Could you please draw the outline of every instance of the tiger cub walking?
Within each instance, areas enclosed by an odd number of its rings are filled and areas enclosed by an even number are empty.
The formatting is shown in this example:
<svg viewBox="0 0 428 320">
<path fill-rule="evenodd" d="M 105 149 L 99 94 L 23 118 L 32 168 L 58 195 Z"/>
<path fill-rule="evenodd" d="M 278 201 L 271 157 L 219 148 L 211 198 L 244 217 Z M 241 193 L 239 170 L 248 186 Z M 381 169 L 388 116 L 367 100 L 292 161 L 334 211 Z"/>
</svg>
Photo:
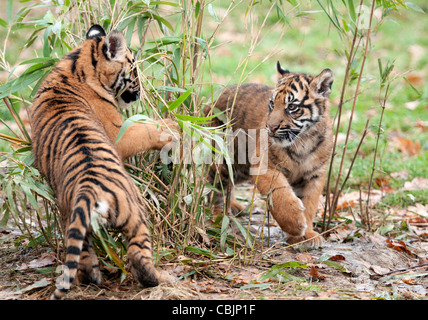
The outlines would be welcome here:
<svg viewBox="0 0 428 320">
<path fill-rule="evenodd" d="M 92 281 L 98 284 L 102 281 L 97 258 L 92 246 L 91 235 L 91 220 L 96 218 L 100 222 L 122 230 L 126 236 L 128 245 L 128 255 L 131 272 L 143 286 L 154 286 L 168 278 L 159 273 L 152 264 L 151 242 L 146 220 L 143 200 L 139 190 L 124 168 L 122 160 L 138 152 L 150 149 L 161 149 L 173 136 L 168 137 L 167 141 L 161 141 L 162 130 L 157 127 L 162 126 L 165 133 L 169 132 L 167 126 L 177 127 L 175 123 L 169 120 L 163 120 L 156 124 L 132 124 L 117 144 L 114 143 L 123 122 L 117 106 L 125 107 L 130 103 L 138 99 L 140 89 L 132 53 L 127 47 L 123 35 L 117 31 L 113 31 L 107 35 L 102 27 L 94 24 L 87 33 L 85 41 L 63 58 L 41 84 L 31 108 L 32 146 L 36 165 L 56 194 L 66 233 L 65 270 L 57 282 L 57 288 L 52 296 L 53 300 L 62 298 L 76 278 L 82 282 Z"/>
<path fill-rule="evenodd" d="M 257 84 L 246 84 L 239 87 L 234 86 L 226 88 L 215 104 L 220 111 L 229 110 L 232 127 L 235 133 L 240 129 L 245 132 L 248 153 L 245 162 L 237 158 L 242 156 L 239 151 L 238 139 L 234 139 L 234 183 L 249 179 L 250 175 L 261 194 L 270 196 L 269 209 L 275 219 L 286 234 L 288 243 L 292 244 L 305 240 L 312 246 L 318 246 L 322 241 L 321 236 L 313 230 L 312 224 L 325 180 L 326 166 L 331 156 L 333 141 L 332 123 L 329 113 L 329 96 L 333 79 L 332 70 L 326 69 L 316 76 L 299 73 L 293 73 L 283 69 L 278 62 L 277 67 L 278 81 L 275 88 Z M 217 188 L 233 191 L 233 187 L 228 186 L 228 171 L 225 165 L 213 164 L 210 170 L 210 178 L 213 182 L 216 176 L 220 177 L 221 183 L 216 183 Z M 215 213 L 223 212 L 224 194 L 216 194 Z M 231 210 L 235 213 L 243 210 L 244 206 L 235 200 L 231 194 Z M 205 109 L 206 115 L 211 112 L 212 107 L 208 105 Z M 222 121 L 216 118 L 213 125 L 221 125 Z M 257 129 L 257 134 L 252 138 L 251 129 Z M 252 154 L 250 145 L 255 143 Z"/>
</svg>

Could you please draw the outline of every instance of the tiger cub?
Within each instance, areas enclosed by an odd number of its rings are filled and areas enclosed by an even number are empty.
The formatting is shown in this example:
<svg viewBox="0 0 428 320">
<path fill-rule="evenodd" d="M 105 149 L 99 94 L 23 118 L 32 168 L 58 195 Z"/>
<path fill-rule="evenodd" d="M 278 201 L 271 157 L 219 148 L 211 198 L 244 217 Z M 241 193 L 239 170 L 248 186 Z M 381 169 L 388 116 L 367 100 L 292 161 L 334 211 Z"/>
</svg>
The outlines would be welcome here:
<svg viewBox="0 0 428 320">
<path fill-rule="evenodd" d="M 65 269 L 57 281 L 57 288 L 51 298 L 62 299 L 76 278 L 81 282 L 91 281 L 100 284 L 102 280 L 97 257 L 93 249 L 91 237 L 91 220 L 96 219 L 100 222 L 122 230 L 127 238 L 129 266 L 131 271 L 142 286 L 155 286 L 169 277 L 157 271 L 152 263 L 151 242 L 145 214 L 144 202 L 139 190 L 125 169 L 122 160 L 136 153 L 150 149 L 160 149 L 173 138 L 169 134 L 167 141 L 161 141 L 161 134 L 169 132 L 168 126 L 178 130 L 177 125 L 170 120 L 162 120 L 157 124 L 134 124 L 129 127 L 121 139 L 115 144 L 117 136 L 123 122 L 118 106 L 125 107 L 139 98 L 140 87 L 133 55 L 120 31 L 112 31 L 107 36 L 102 26 L 94 25 L 88 30 L 85 41 L 63 58 L 41 84 L 31 108 L 32 148 L 36 166 L 55 192 L 66 233 Z"/>
<path fill-rule="evenodd" d="M 270 211 L 286 235 L 289 245 L 305 240 L 309 246 L 318 246 L 322 241 L 321 236 L 313 230 L 312 224 L 325 180 L 326 167 L 332 154 L 333 139 L 332 122 L 329 113 L 329 97 L 333 80 L 332 70 L 326 69 L 316 76 L 299 73 L 293 73 L 283 69 L 278 61 L 277 66 L 278 81 L 275 88 L 257 84 L 246 84 L 239 87 L 233 86 L 227 88 L 218 99 L 214 107 L 220 110 L 229 112 L 233 131 L 235 133 L 244 130 L 248 149 L 246 158 L 243 162 L 239 150 L 238 139 L 234 138 L 234 161 L 233 166 L 235 183 L 252 178 L 259 192 L 270 197 L 268 202 Z M 229 180 L 227 166 L 214 164 L 210 167 L 210 180 L 214 183 L 220 176 L 219 183 L 214 184 L 219 189 L 232 191 L 230 202 L 232 213 L 241 212 L 245 207 L 233 198 L 233 188 L 227 184 Z M 214 214 L 223 213 L 224 195 L 219 193 L 216 197 Z M 207 106 L 204 111 L 207 115 L 212 113 L 213 106 Z M 216 117 L 213 125 L 217 126 L 223 123 Z M 251 136 L 251 129 L 256 129 L 257 134 Z M 255 142 L 255 147 L 251 147 Z"/>
</svg>

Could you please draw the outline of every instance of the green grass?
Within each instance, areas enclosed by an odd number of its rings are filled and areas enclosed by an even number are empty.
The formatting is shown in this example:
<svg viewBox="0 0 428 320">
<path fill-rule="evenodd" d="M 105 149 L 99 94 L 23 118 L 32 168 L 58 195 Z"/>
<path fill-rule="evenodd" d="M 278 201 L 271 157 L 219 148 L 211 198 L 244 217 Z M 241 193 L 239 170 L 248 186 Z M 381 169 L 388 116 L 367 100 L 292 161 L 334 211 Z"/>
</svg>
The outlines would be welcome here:
<svg viewBox="0 0 428 320">
<path fill-rule="evenodd" d="M 406 208 L 415 204 L 416 203 L 420 203 L 423 205 L 427 205 L 428 194 L 428 190 L 415 190 L 413 191 L 400 191 L 396 192 L 386 195 L 382 202 L 382 204 L 385 206 L 402 208 Z"/>
<path fill-rule="evenodd" d="M 409 179 L 420 176 L 428 177 L 426 165 L 428 159 L 427 152 L 427 134 L 415 125 L 418 121 L 425 120 L 424 115 L 428 101 L 428 93 L 424 74 L 422 83 L 412 88 L 402 77 L 428 69 L 427 39 L 425 34 L 428 27 L 427 15 L 410 9 L 403 9 L 391 14 L 374 35 L 366 64 L 351 131 L 352 137 L 349 146 L 346 169 L 355 151 L 370 113 L 369 133 L 360 150 L 349 181 L 350 186 L 368 185 L 373 163 L 373 153 L 376 147 L 376 139 L 381 111 L 380 100 L 385 92 L 380 92 L 378 61 L 394 63 L 394 80 L 392 81 L 382 123 L 382 133 L 380 137 L 376 175 L 386 175 L 404 170 L 409 170 Z M 275 82 L 275 64 L 278 59 L 283 66 L 292 70 L 316 74 L 324 68 L 331 68 L 336 76 L 331 97 L 333 102 L 332 115 L 336 114 L 335 101 L 337 104 L 346 67 L 343 52 L 343 43 L 339 35 L 323 12 L 311 12 L 296 18 L 293 14 L 308 10 L 304 1 L 302 7 L 294 10 L 291 5 L 284 5 L 284 11 L 290 12 L 289 24 L 283 23 L 278 28 L 278 16 L 272 11 L 260 36 L 261 42 L 254 48 L 246 66 L 244 82 L 257 81 L 273 86 Z M 219 44 L 219 48 L 212 50 L 210 68 L 216 79 L 220 80 L 216 87 L 239 82 L 243 67 L 237 70 L 237 63 L 247 58 L 250 48 L 249 42 L 242 44 L 242 39 L 248 39 L 250 32 L 243 27 L 249 18 L 242 10 L 232 11 L 229 21 L 221 28 L 230 37 L 230 42 Z M 391 146 L 391 137 L 394 133 L 421 144 L 421 152 L 414 157 L 407 157 Z M 409 48 L 420 46 L 425 54 L 416 60 Z M 419 101 L 419 106 L 414 110 L 405 109 L 404 104 L 410 101 Z M 414 1 L 418 6 L 427 12 L 427 4 L 423 1 Z M 351 110 L 352 102 L 344 103 L 344 115 Z M 345 134 L 348 122 L 343 120 L 340 130 Z M 254 23 L 258 26 L 262 26 L 263 15 Z M 266 13 L 269 8 L 270 2 L 262 4 Z M 316 4 L 312 4 L 312 11 L 320 9 Z M 271 54 L 270 58 L 261 64 L 262 59 Z M 355 80 L 347 90 L 351 93 Z M 216 51 L 222 56 L 216 60 Z"/>
</svg>

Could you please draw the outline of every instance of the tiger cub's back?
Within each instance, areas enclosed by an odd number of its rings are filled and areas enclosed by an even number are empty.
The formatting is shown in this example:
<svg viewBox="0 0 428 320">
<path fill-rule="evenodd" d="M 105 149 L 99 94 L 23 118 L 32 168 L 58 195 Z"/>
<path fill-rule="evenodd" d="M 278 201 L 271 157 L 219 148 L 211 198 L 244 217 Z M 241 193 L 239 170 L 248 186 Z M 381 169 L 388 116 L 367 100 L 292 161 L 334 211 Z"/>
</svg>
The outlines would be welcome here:
<svg viewBox="0 0 428 320">
<path fill-rule="evenodd" d="M 204 108 L 204 113 L 207 115 L 216 111 L 213 107 L 221 111 L 227 111 L 223 114 L 229 119 L 233 129 L 257 129 L 264 128 L 266 122 L 268 110 L 268 103 L 263 103 L 264 101 L 268 102 L 274 88 L 265 85 L 254 83 L 249 83 L 238 86 L 234 85 L 226 87 L 213 106 L 209 105 Z M 213 124 L 218 125 L 224 124 L 224 122 L 215 117 Z"/>
</svg>

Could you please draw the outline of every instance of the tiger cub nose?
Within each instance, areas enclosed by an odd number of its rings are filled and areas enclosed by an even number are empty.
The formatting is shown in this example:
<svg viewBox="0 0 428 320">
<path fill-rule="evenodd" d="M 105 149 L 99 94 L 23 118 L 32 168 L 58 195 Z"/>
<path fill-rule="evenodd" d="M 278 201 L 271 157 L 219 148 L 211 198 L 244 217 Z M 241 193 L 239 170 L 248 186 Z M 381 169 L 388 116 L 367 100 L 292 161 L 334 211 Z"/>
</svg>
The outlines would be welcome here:
<svg viewBox="0 0 428 320">
<path fill-rule="evenodd" d="M 274 125 L 266 124 L 267 127 L 270 132 L 275 133 L 278 129 L 280 126 L 280 124 Z"/>
</svg>

